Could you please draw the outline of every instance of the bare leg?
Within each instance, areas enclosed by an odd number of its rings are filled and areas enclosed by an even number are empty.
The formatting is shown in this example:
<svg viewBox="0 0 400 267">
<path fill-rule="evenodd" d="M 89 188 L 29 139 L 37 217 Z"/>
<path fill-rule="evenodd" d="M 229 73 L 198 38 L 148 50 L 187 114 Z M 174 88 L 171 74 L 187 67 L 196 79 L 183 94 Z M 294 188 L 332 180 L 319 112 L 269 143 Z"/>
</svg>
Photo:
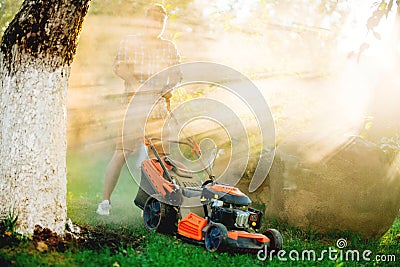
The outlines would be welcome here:
<svg viewBox="0 0 400 267">
<path fill-rule="evenodd" d="M 103 200 L 110 200 L 111 195 L 114 190 L 119 178 L 121 170 L 125 163 L 124 151 L 120 149 L 116 149 L 107 167 L 105 174 L 104 190 L 103 195 Z M 125 152 L 126 156 L 127 156 L 131 153 L 129 152 Z"/>
</svg>

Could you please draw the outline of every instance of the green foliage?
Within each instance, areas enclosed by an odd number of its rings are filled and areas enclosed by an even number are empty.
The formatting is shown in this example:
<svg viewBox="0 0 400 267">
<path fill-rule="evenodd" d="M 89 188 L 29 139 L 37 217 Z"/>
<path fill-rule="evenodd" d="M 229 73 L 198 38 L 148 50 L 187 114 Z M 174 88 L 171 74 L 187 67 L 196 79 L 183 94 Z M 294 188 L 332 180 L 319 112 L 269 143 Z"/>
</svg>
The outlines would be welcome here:
<svg viewBox="0 0 400 267">
<path fill-rule="evenodd" d="M 395 220 L 392 226 L 384 236 L 380 239 L 379 244 L 381 251 L 379 252 L 384 253 L 385 251 L 385 249 L 390 249 L 391 245 L 393 244 L 400 243 L 400 219 L 398 218 L 399 219 Z"/>
<path fill-rule="evenodd" d="M 18 215 L 16 215 L 14 211 L 11 209 L 7 215 L 3 218 L 0 219 L 0 229 L 3 231 L 13 233 L 11 234 L 15 233 L 16 224 L 18 219 Z"/>
<path fill-rule="evenodd" d="M 5 217 L 1 218 L 0 219 L 0 248 L 7 246 L 14 245 L 18 244 L 22 237 L 16 230 L 18 216 L 12 208 Z"/>
<path fill-rule="evenodd" d="M 265 203 L 258 202 L 254 202 L 253 200 L 252 205 L 253 208 L 263 211 L 264 213 L 266 209 L 266 207 Z"/>
<path fill-rule="evenodd" d="M 23 1 L 24 0 L 0 0 L 0 37 L 1 37 L 8 26 L 9 23 L 13 18 L 17 12 Z"/>
</svg>

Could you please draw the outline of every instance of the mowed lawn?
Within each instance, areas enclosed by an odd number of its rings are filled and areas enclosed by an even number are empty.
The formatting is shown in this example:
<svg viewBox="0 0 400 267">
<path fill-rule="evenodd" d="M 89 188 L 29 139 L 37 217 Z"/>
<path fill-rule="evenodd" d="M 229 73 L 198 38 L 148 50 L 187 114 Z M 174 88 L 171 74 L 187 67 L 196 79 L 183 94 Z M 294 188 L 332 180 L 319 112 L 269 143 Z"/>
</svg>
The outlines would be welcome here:
<svg viewBox="0 0 400 267">
<path fill-rule="evenodd" d="M 121 177 L 112 198 L 112 212 L 110 216 L 100 216 L 95 213 L 98 202 L 101 201 L 104 171 L 113 150 L 100 153 L 88 153 L 68 152 L 68 216 L 73 222 L 83 226 L 87 225 L 110 231 L 114 234 L 121 235 L 121 240 L 117 245 L 117 249 L 108 247 L 107 234 L 96 249 L 73 247 L 64 252 L 49 251 L 45 252 L 40 252 L 28 241 L 12 247 L 4 247 L 0 249 L 0 266 L 117 266 L 266 266 L 395 266 L 400 264 L 400 218 L 396 220 L 391 228 L 382 239 L 366 241 L 361 239 L 356 235 L 346 232 L 322 235 L 309 231 L 301 231 L 282 223 L 272 222 L 265 222 L 265 226 L 273 227 L 279 229 L 283 235 L 285 255 L 280 259 L 276 257 L 272 260 L 260 260 L 256 255 L 220 253 L 208 253 L 203 246 L 189 244 L 175 237 L 149 232 L 144 228 L 140 214 L 141 210 L 134 206 L 133 200 L 137 190 L 137 186 L 126 167 L 122 170 Z M 322 256 L 322 252 L 336 249 L 336 241 L 340 238 L 346 238 L 348 246 L 342 251 L 351 250 L 357 250 L 361 253 L 366 250 L 371 250 L 370 261 L 340 260 L 340 251 Z M 303 250 L 315 250 L 317 261 L 310 258 L 301 259 Z M 122 236 L 131 235 L 137 238 L 137 242 L 125 243 Z M 386 262 L 374 260 L 377 255 L 385 255 Z M 395 256 L 396 263 L 392 261 Z"/>
</svg>

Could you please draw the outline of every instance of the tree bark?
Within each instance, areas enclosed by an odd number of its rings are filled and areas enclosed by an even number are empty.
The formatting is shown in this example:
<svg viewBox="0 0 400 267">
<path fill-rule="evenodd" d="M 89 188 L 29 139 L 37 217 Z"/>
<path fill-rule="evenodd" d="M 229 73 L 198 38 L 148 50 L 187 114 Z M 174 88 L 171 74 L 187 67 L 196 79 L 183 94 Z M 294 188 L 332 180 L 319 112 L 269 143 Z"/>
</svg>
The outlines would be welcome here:
<svg viewBox="0 0 400 267">
<path fill-rule="evenodd" d="M 66 216 L 66 95 L 71 64 L 76 50 L 78 38 L 84 18 L 87 13 L 90 0 L 41 0 L 31 1 L 25 0 L 17 14 L 5 32 L 0 45 L 0 120 L 1 124 L 0 137 L 0 216 L 4 216 L 13 210 L 18 216 L 18 231 L 22 233 L 33 233 L 34 226 L 38 224 L 60 233 L 64 232 Z"/>
</svg>

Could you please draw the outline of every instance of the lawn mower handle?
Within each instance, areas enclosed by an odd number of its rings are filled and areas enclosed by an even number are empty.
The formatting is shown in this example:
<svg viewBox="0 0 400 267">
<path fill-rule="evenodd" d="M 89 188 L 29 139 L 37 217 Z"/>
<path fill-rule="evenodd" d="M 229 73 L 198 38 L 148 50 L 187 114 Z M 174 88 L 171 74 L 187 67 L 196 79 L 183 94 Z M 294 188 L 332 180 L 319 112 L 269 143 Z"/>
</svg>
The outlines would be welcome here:
<svg viewBox="0 0 400 267">
<path fill-rule="evenodd" d="M 148 143 L 155 156 L 159 162 L 163 170 L 165 175 L 166 175 L 166 179 L 170 182 L 173 182 L 169 172 L 168 171 L 164 164 L 164 163 L 155 147 L 152 142 L 153 139 L 156 140 L 162 140 L 161 138 L 150 138 L 144 137 L 144 141 Z"/>
</svg>

